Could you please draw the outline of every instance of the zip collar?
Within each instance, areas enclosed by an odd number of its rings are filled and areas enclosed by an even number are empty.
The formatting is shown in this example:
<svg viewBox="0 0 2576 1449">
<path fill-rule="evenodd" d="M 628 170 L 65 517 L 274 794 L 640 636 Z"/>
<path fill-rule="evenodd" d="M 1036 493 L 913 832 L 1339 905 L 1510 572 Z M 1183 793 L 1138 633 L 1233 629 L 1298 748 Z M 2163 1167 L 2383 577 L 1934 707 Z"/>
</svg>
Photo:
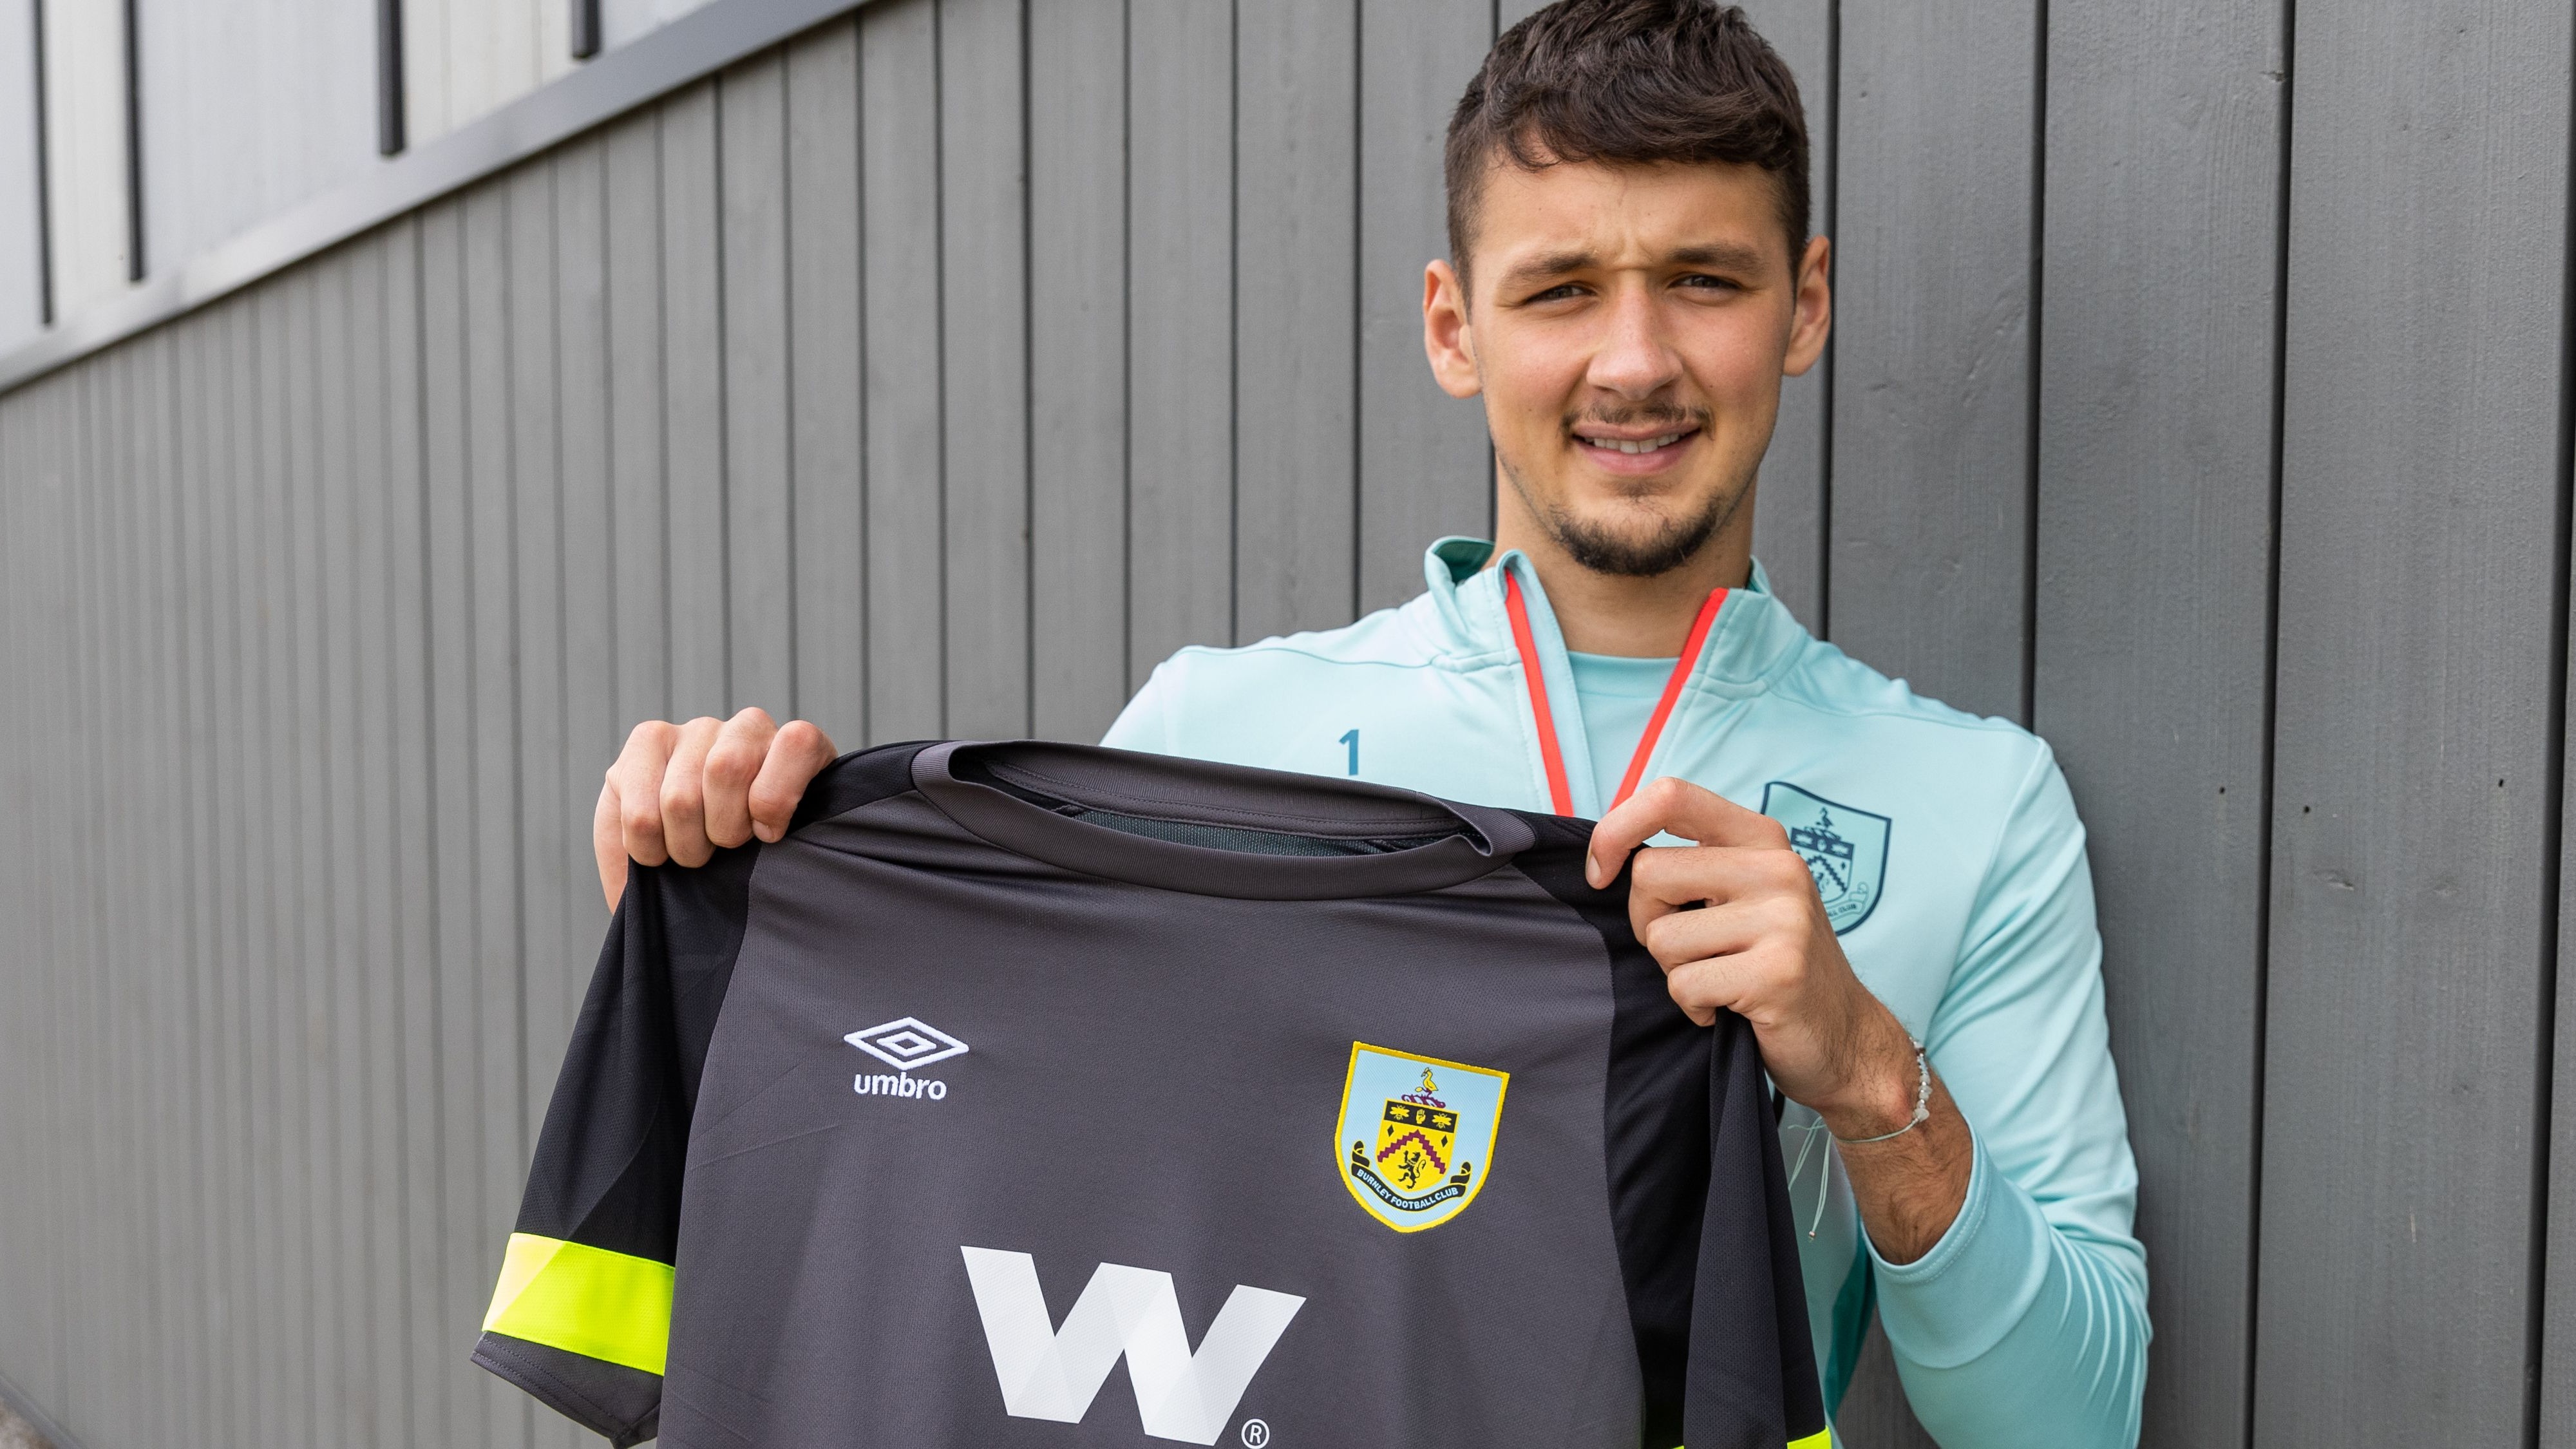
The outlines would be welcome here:
<svg viewBox="0 0 2576 1449">
<path fill-rule="evenodd" d="M 1506 667 L 1522 678 L 1515 690 L 1534 787 L 1558 812 L 1596 817 L 1608 808 L 1589 770 L 1552 769 L 1537 727 L 1535 699 L 1549 699 L 1557 762 L 1589 760 L 1590 751 L 1562 633 L 1531 561 L 1519 550 L 1509 550 L 1489 569 L 1495 546 L 1487 540 L 1452 536 L 1435 542 L 1425 554 L 1426 614 L 1416 616 L 1438 655 L 1460 668 Z M 1683 740 L 1715 721 L 1719 710 L 1768 688 L 1794 666 L 1811 638 L 1770 591 L 1764 570 L 1756 560 L 1746 587 L 1727 591 L 1694 658 L 1676 676 L 1668 720 L 1647 759 L 1632 772 L 1651 779 L 1675 740 Z M 1505 579 L 1517 586 L 1528 635 L 1527 656 L 1539 664 L 1536 689 L 1528 680 Z"/>
</svg>

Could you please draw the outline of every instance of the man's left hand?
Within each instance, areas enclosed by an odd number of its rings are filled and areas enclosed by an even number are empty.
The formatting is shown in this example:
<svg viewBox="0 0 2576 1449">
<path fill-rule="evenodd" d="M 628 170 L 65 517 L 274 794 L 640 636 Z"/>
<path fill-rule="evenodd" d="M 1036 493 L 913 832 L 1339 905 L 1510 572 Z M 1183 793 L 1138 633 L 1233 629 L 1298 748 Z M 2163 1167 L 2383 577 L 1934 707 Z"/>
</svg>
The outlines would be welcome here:
<svg viewBox="0 0 2576 1449">
<path fill-rule="evenodd" d="M 1783 1094 L 1817 1111 L 1838 1138 L 1865 1138 L 1901 1128 L 1912 1117 L 1918 1083 L 1913 1049 L 1904 1026 L 1855 976 L 1822 905 L 1809 868 L 1779 823 L 1693 784 L 1667 776 L 1651 783 L 1606 815 L 1593 831 L 1586 876 L 1597 887 L 1615 879 L 1622 861 L 1658 832 L 1697 842 L 1695 846 L 1637 851 L 1628 906 L 1636 936 L 1665 970 L 1671 995 L 1695 1023 L 1711 1025 L 1720 1009 L 1733 1010 L 1752 1024 L 1765 1067 Z"/>
</svg>

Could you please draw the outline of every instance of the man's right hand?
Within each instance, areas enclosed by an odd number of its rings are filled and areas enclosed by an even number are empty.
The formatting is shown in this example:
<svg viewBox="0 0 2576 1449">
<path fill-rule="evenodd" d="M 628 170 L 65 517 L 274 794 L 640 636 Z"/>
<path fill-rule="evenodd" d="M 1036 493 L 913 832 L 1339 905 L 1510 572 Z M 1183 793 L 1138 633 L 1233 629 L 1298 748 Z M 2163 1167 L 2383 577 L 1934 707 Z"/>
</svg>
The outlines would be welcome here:
<svg viewBox="0 0 2576 1449">
<path fill-rule="evenodd" d="M 593 841 L 602 887 L 611 912 L 623 894 L 630 859 L 650 866 L 675 861 L 690 868 L 706 864 L 716 848 L 740 846 L 755 836 L 767 843 L 782 838 L 809 782 L 837 756 L 835 746 L 819 727 L 801 719 L 781 726 L 757 707 L 744 709 L 727 721 L 702 716 L 683 725 L 651 720 L 636 726 L 608 774 L 594 813 Z"/>
</svg>

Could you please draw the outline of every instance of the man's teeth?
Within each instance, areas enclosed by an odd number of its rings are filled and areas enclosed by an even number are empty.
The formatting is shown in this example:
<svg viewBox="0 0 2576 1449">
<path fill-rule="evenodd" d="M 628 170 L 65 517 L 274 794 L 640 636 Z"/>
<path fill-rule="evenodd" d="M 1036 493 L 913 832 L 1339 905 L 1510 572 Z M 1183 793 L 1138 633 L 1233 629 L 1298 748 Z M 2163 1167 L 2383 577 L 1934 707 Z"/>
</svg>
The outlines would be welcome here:
<svg viewBox="0 0 2576 1449">
<path fill-rule="evenodd" d="M 1632 440 L 1589 438 L 1585 440 L 1589 445 L 1613 450 L 1629 454 L 1641 454 L 1668 446 L 1680 440 L 1685 435 L 1679 432 L 1648 439 Z"/>
</svg>

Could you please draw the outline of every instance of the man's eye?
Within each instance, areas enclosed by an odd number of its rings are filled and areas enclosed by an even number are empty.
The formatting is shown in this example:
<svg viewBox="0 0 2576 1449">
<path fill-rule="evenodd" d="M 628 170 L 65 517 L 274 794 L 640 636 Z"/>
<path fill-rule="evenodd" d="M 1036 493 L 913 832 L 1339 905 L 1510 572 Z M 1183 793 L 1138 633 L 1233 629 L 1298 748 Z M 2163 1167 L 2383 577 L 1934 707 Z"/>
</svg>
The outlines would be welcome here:
<svg viewBox="0 0 2576 1449">
<path fill-rule="evenodd" d="M 1535 304 L 1567 299 L 1582 294 L 1579 284 L 1567 283 L 1546 289 L 1527 298 L 1525 304 Z"/>
<path fill-rule="evenodd" d="M 1706 274 L 1687 274 L 1677 280 L 1677 285 L 1692 288 L 1728 291 L 1740 291 L 1740 286 L 1730 279 Z"/>
</svg>

